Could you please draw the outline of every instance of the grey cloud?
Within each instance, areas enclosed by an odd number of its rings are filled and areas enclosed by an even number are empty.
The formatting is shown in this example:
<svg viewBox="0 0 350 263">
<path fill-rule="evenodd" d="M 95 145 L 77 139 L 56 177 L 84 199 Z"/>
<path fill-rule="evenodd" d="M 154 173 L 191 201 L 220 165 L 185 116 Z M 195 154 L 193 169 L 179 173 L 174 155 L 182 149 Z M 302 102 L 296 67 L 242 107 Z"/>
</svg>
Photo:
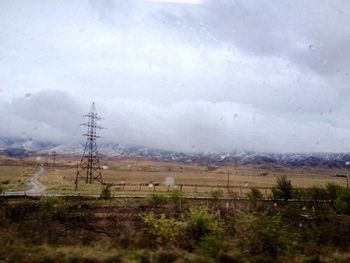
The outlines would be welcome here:
<svg viewBox="0 0 350 263">
<path fill-rule="evenodd" d="M 249 150 L 283 152 L 320 151 L 349 151 L 350 139 L 346 137 L 350 130 L 310 121 L 302 123 L 272 116 L 267 113 L 249 105 L 231 102 L 185 101 L 166 106 L 156 105 L 136 100 L 114 99 L 107 102 L 97 101 L 98 112 L 105 118 L 101 124 L 108 129 L 100 131 L 104 142 L 112 142 L 130 146 L 144 146 L 168 150 L 173 150 L 189 152 L 223 152 L 235 150 Z M 14 99 L 11 103 L 1 104 L 1 121 L 8 124 L 0 130 L 3 135 L 16 136 L 59 143 L 76 142 L 83 142 L 81 135 L 85 128 L 78 125 L 83 121 L 83 113 L 89 111 L 89 104 L 81 103 L 67 93 L 59 91 L 44 91 L 33 95 L 28 98 Z"/>
<path fill-rule="evenodd" d="M 81 140 L 79 124 L 83 113 L 89 108 L 88 102 L 96 99 L 98 108 L 106 118 L 104 140 L 129 145 L 138 145 L 188 151 L 226 151 L 243 149 L 265 151 L 347 151 L 349 143 L 349 88 L 350 44 L 348 24 L 350 8 L 348 3 L 343 1 L 225 1 L 204 1 L 203 5 L 164 4 L 140 1 L 107 1 L 47 2 L 0 2 L 0 24 L 3 37 L 0 46 L 0 96 L 1 118 L 7 125 L 0 128 L 1 135 L 17 135 L 65 142 Z M 25 99 L 26 92 L 33 94 Z"/>
</svg>

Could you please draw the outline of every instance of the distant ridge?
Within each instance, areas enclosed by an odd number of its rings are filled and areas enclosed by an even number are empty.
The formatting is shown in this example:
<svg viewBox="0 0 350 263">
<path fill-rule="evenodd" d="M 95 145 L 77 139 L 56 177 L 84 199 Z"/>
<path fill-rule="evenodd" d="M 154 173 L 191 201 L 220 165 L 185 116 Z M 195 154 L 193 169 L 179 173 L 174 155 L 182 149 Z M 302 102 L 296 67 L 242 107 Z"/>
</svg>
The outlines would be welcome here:
<svg viewBox="0 0 350 263">
<path fill-rule="evenodd" d="M 305 166 L 335 168 L 343 168 L 347 167 L 346 162 L 350 162 L 350 153 L 260 153 L 243 151 L 239 152 L 213 153 L 188 153 L 168 151 L 143 147 L 128 147 L 113 143 L 100 143 L 99 148 L 100 154 L 109 157 L 125 157 L 139 159 L 146 159 L 164 161 L 170 161 L 186 163 L 195 163 L 207 165 L 220 165 L 249 164 L 278 164 L 298 167 Z M 61 155 L 74 155 L 81 156 L 83 145 L 78 143 L 62 144 L 55 144 L 22 139 L 0 138 L 0 154 L 12 157 L 21 157 L 33 155 L 44 155 L 55 151 Z"/>
</svg>

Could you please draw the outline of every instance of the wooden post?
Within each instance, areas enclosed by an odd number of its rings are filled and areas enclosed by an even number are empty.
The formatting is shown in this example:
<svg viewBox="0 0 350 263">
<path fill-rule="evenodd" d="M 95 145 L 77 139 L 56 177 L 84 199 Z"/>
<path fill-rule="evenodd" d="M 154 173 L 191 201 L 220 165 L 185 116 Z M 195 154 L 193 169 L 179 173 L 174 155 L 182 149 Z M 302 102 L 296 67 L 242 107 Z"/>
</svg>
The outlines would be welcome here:
<svg viewBox="0 0 350 263">
<path fill-rule="evenodd" d="M 182 186 L 184 185 L 180 184 L 180 190 L 182 193 Z"/>
<path fill-rule="evenodd" d="M 229 192 L 230 182 L 230 174 L 228 170 L 227 177 L 227 192 Z"/>
</svg>

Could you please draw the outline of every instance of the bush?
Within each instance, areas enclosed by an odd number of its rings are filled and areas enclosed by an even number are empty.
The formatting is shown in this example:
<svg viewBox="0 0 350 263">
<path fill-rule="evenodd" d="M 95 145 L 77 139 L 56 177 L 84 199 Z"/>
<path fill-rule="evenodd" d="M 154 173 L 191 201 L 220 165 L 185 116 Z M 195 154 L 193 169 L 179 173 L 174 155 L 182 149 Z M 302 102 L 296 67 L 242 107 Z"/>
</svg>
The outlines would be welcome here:
<svg viewBox="0 0 350 263">
<path fill-rule="evenodd" d="M 250 203 L 255 207 L 257 207 L 258 203 L 258 201 L 263 199 L 263 195 L 260 190 L 254 187 L 252 188 L 251 188 L 250 192 L 247 193 L 247 197 Z"/>
<path fill-rule="evenodd" d="M 152 194 L 148 196 L 146 200 L 147 200 L 148 204 L 155 206 L 160 206 L 164 205 L 168 203 L 168 199 L 164 194 L 156 193 L 152 193 Z"/>
<path fill-rule="evenodd" d="M 146 233 L 148 233 L 152 239 L 154 239 L 157 244 L 168 244 L 179 245 L 184 238 L 183 235 L 185 231 L 184 231 L 186 227 L 186 223 L 181 220 L 177 220 L 173 218 L 166 218 L 163 213 L 158 219 L 151 211 L 150 213 L 146 213 L 142 215 L 143 222 L 146 227 Z"/>
<path fill-rule="evenodd" d="M 290 236 L 288 233 L 287 227 L 279 216 L 255 215 L 246 215 L 241 217 L 237 225 L 237 239 L 243 251 L 247 251 L 249 255 L 263 255 L 266 257 L 264 261 L 266 262 L 270 262 L 283 252 L 289 248 L 290 244 Z"/>
<path fill-rule="evenodd" d="M 181 191 L 177 189 L 175 189 L 169 192 L 169 197 L 171 201 L 177 208 L 181 208 L 185 200 L 185 194 Z"/>
<path fill-rule="evenodd" d="M 188 236 L 193 238 L 195 241 L 199 241 L 205 236 L 210 235 L 217 234 L 220 232 L 220 228 L 217 219 L 216 215 L 206 210 L 199 208 L 193 208 L 189 210 L 187 221 L 187 230 Z"/>
<path fill-rule="evenodd" d="M 333 183 L 329 183 L 326 185 L 326 189 L 328 194 L 328 198 L 332 200 L 333 201 L 335 201 L 344 190 L 344 187 L 341 186 Z"/>
<path fill-rule="evenodd" d="M 313 187 L 307 189 L 306 192 L 306 193 L 310 200 L 318 201 L 321 200 L 328 200 L 329 198 L 328 191 L 325 189 L 317 186 L 313 186 Z"/>
<path fill-rule="evenodd" d="M 215 190 L 211 191 L 211 197 L 214 202 L 218 201 L 219 199 L 223 197 L 223 191 L 219 189 L 220 190 Z"/>
<path fill-rule="evenodd" d="M 335 202 L 334 205 L 337 212 L 343 214 L 350 214 L 350 192 L 349 190 L 344 188 L 344 189 L 338 197 Z"/>
<path fill-rule="evenodd" d="M 331 199 L 333 206 L 337 213 L 344 214 L 350 214 L 350 190 L 344 187 L 331 183 L 330 183 L 326 186 L 328 198 Z"/>
<path fill-rule="evenodd" d="M 294 188 L 293 191 L 293 198 L 294 198 L 299 201 L 306 200 L 308 199 L 308 195 L 307 190 L 306 188 Z"/>
<path fill-rule="evenodd" d="M 288 180 L 286 175 L 282 175 L 282 176 L 277 177 L 277 184 L 276 186 L 272 188 L 272 191 L 274 199 L 282 199 L 285 201 L 287 201 L 293 197 L 292 192 L 293 194 L 293 188 L 290 180 Z"/>
<path fill-rule="evenodd" d="M 48 196 L 41 198 L 39 202 L 39 212 L 43 218 L 50 218 L 54 216 L 61 216 L 65 214 L 67 210 L 67 205 L 65 201 L 62 198 L 58 197 L 51 196 Z"/>
<path fill-rule="evenodd" d="M 111 198 L 111 185 L 108 184 L 106 185 L 102 188 L 101 194 L 100 192 L 100 197 L 98 198 L 105 200 L 110 200 Z"/>
<path fill-rule="evenodd" d="M 10 182 L 10 180 L 3 180 L 1 183 L 5 185 L 8 185 Z"/>
</svg>

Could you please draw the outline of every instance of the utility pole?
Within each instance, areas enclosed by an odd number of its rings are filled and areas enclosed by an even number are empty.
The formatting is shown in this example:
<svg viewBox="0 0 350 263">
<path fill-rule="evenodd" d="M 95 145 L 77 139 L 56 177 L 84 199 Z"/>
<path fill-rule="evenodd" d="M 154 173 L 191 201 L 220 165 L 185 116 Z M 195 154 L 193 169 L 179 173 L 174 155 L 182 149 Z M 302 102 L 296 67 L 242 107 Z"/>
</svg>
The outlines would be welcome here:
<svg viewBox="0 0 350 263">
<path fill-rule="evenodd" d="M 53 167 L 55 167 L 56 159 L 57 154 L 56 151 L 54 151 L 52 152 L 53 158 Z"/>
<path fill-rule="evenodd" d="M 346 176 L 347 180 L 347 190 L 349 187 L 349 174 L 348 167 L 350 164 L 350 162 L 348 161 L 344 164 L 346 164 L 347 170 Z"/>
<path fill-rule="evenodd" d="M 230 191 L 230 173 L 228 170 L 227 175 L 227 187 L 229 193 Z"/>
<path fill-rule="evenodd" d="M 79 165 L 78 163 L 76 178 L 75 183 L 75 190 L 79 189 L 78 188 L 78 184 L 79 178 L 83 178 L 86 184 L 91 184 L 96 181 L 103 183 L 100 164 L 99 159 L 99 155 L 96 141 L 100 136 L 97 135 L 97 130 L 104 128 L 100 126 L 99 127 L 98 123 L 101 119 L 97 113 L 96 114 L 95 103 L 93 102 L 89 113 L 84 116 L 88 120 L 86 123 L 80 124 L 87 127 L 87 133 L 82 135 L 87 137 L 87 139 L 82 157 Z"/>
</svg>

